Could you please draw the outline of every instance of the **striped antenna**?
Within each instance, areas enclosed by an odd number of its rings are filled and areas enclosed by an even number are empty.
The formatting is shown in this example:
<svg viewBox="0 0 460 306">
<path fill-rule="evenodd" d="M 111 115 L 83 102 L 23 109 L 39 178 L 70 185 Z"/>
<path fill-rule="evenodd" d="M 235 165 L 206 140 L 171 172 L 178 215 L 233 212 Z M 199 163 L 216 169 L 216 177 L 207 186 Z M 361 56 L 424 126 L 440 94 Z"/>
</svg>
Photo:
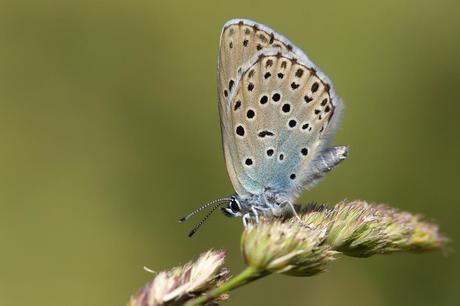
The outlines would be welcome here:
<svg viewBox="0 0 460 306">
<path fill-rule="evenodd" d="M 198 208 L 187 215 L 179 219 L 178 222 L 181 223 L 186 221 L 204 209 L 212 205 L 216 204 L 216 208 L 217 207 L 223 203 L 224 203 L 230 200 L 229 198 L 220 198 L 222 199 L 217 199 L 210 202 Z M 214 208 L 212 211 L 213 211 L 216 209 Z"/>
<path fill-rule="evenodd" d="M 192 229 L 188 235 L 188 237 L 192 237 L 203 224 L 212 214 L 220 205 L 225 203 L 225 201 L 214 206 L 210 212 Z"/>
</svg>

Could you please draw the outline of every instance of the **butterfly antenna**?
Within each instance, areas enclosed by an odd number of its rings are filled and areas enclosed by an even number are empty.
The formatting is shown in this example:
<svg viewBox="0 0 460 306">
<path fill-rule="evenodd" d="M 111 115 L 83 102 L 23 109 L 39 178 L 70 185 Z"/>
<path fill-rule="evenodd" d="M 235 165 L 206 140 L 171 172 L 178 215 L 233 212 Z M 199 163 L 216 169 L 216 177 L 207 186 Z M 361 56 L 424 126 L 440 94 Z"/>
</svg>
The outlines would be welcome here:
<svg viewBox="0 0 460 306">
<path fill-rule="evenodd" d="M 221 204 L 224 204 L 224 202 L 217 204 L 216 206 L 212 208 L 210 212 L 192 229 L 188 235 L 188 237 L 192 237 L 197 231 L 204 223 L 213 213 Z"/>
<path fill-rule="evenodd" d="M 229 201 L 229 199 L 227 198 L 220 198 L 222 199 L 217 199 L 210 202 L 198 208 L 187 215 L 179 219 L 179 223 L 186 221 L 204 209 L 212 205 L 217 204 L 216 207 L 217 207 L 223 202 Z"/>
</svg>

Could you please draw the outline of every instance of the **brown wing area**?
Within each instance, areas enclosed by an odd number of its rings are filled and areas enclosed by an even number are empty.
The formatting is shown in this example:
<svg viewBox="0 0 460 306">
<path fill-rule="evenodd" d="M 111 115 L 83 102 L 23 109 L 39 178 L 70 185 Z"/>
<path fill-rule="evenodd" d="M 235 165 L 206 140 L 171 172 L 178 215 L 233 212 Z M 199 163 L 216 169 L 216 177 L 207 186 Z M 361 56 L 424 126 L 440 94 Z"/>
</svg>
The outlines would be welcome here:
<svg viewBox="0 0 460 306">
<path fill-rule="evenodd" d="M 223 101 L 230 95 L 230 91 L 234 88 L 238 72 L 246 62 L 250 60 L 257 52 L 267 48 L 278 48 L 281 50 L 289 51 L 292 47 L 283 43 L 275 38 L 276 34 L 272 33 L 268 33 L 261 29 L 256 25 L 250 25 L 246 24 L 242 21 L 229 25 L 223 29 L 220 40 L 219 59 L 218 63 L 219 93 L 220 100 Z"/>
</svg>

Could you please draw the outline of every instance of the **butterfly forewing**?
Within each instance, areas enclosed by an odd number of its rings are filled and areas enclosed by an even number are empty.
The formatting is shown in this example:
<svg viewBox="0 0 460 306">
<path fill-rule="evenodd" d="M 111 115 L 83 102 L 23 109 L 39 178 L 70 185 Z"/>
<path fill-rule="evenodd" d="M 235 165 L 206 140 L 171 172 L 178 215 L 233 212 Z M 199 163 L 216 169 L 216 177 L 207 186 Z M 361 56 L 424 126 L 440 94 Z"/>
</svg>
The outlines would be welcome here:
<svg viewBox="0 0 460 306">
<path fill-rule="evenodd" d="M 289 50 L 293 48 L 289 41 L 270 29 L 248 20 L 231 20 L 225 24 L 222 31 L 220 40 L 218 66 L 218 86 L 219 108 L 221 119 L 221 126 L 225 156 L 228 171 L 234 187 L 239 194 L 244 194 L 248 192 L 248 186 L 257 185 L 255 181 L 243 173 L 236 173 L 234 168 L 233 163 L 238 157 L 237 152 L 228 148 L 235 145 L 229 142 L 232 136 L 233 128 L 230 124 L 230 109 L 229 98 L 236 85 L 237 77 L 243 66 L 257 53 L 267 48 L 275 47 L 281 50 Z M 232 107 L 238 109 L 238 103 Z"/>
</svg>

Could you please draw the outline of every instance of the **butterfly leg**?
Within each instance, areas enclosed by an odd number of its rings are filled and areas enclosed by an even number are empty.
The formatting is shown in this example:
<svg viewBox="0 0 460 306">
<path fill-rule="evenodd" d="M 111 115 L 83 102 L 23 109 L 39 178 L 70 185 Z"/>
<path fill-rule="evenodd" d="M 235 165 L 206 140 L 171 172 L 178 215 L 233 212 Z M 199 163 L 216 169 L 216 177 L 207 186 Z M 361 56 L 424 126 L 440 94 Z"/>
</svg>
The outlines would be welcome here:
<svg viewBox="0 0 460 306">
<path fill-rule="evenodd" d="M 289 201 L 287 202 L 292 211 L 294 215 L 298 220 L 298 221 L 309 229 L 311 229 L 311 227 L 307 224 L 304 222 L 302 220 L 295 209 L 294 205 Z"/>
<path fill-rule="evenodd" d="M 298 220 L 301 221 L 301 219 L 296 210 L 295 209 L 294 205 L 289 201 L 288 200 L 288 205 L 289 205 L 293 213 Z"/>
<path fill-rule="evenodd" d="M 251 217 L 250 218 L 250 213 L 247 213 L 242 216 L 242 220 L 244 228 L 246 228 Z"/>
<path fill-rule="evenodd" d="M 251 210 L 253 214 L 254 218 L 257 224 L 258 222 L 259 224 L 259 218 L 258 213 L 254 206 L 250 208 L 252 209 Z"/>
<path fill-rule="evenodd" d="M 259 223 L 259 214 L 256 208 L 252 206 L 250 212 L 248 212 L 242 216 L 242 219 L 244 227 L 246 227 L 251 220 L 255 220 L 256 223 Z"/>
</svg>

